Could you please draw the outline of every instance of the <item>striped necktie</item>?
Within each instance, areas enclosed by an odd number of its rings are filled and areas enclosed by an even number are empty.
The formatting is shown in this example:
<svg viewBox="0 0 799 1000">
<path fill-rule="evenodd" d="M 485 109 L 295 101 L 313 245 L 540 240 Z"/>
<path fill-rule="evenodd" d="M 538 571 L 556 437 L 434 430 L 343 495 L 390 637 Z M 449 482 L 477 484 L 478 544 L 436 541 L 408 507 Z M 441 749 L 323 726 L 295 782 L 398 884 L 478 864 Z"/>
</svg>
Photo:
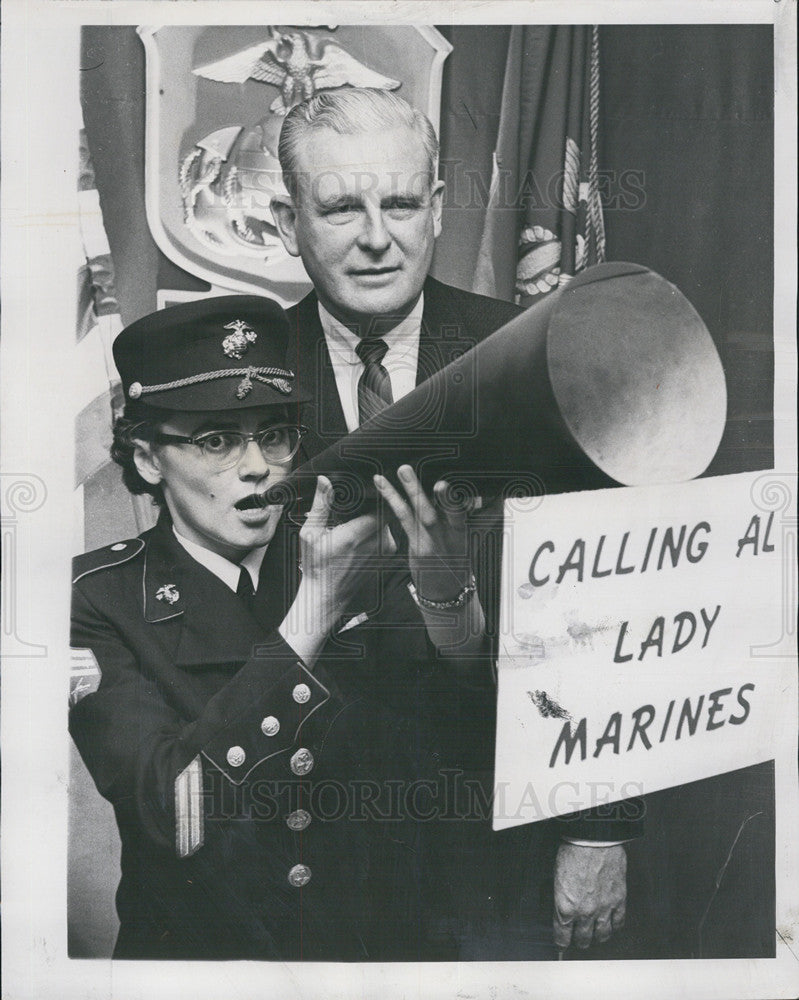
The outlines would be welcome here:
<svg viewBox="0 0 799 1000">
<path fill-rule="evenodd" d="M 380 338 L 364 338 L 357 344 L 356 353 L 365 366 L 358 383 L 358 395 L 359 423 L 362 424 L 371 419 L 393 402 L 393 398 L 390 377 L 382 362 L 388 350 L 388 345 Z"/>
</svg>

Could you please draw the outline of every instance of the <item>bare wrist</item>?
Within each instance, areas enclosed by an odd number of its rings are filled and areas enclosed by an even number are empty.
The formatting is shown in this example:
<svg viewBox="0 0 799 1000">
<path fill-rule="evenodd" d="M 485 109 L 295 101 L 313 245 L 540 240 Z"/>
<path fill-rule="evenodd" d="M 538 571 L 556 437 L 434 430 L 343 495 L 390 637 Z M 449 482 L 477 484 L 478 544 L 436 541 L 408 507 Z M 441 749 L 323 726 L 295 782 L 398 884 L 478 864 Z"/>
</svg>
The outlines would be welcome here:
<svg viewBox="0 0 799 1000">
<path fill-rule="evenodd" d="M 313 592 L 313 588 L 305 587 L 301 584 L 285 618 L 277 630 L 281 636 L 295 651 L 299 657 L 310 667 L 318 656 L 325 642 L 332 632 L 338 620 L 338 613 L 330 607 L 329 602 L 320 599 Z"/>
</svg>

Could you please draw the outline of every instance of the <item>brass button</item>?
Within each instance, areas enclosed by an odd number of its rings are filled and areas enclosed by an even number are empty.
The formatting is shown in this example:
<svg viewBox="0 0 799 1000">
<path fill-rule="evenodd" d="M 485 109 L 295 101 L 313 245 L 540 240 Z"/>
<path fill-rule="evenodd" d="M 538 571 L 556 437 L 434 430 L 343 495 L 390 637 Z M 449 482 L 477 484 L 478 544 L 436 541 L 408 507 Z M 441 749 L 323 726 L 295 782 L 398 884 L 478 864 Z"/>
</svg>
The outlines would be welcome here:
<svg viewBox="0 0 799 1000">
<path fill-rule="evenodd" d="M 286 821 L 287 825 L 292 831 L 299 832 L 307 828 L 311 821 L 311 815 L 306 811 L 302 809 L 298 809 L 287 816 Z"/>
<path fill-rule="evenodd" d="M 297 864 L 290 869 L 287 876 L 290 884 L 295 887 L 303 887 L 310 881 L 311 875 L 311 869 L 302 864 Z"/>
<path fill-rule="evenodd" d="M 295 775 L 301 776 L 310 772 L 314 765 L 314 760 L 313 756 L 309 750 L 305 748 L 301 748 L 290 758 L 290 768 Z"/>
<path fill-rule="evenodd" d="M 263 719 L 261 723 L 261 729 L 264 734 L 269 737 L 275 736 L 280 731 L 280 722 L 275 716 L 268 716 Z"/>
<path fill-rule="evenodd" d="M 143 387 L 141 383 L 137 381 L 135 381 L 130 384 L 128 391 L 128 395 L 130 399 L 138 399 L 142 395 Z"/>
<path fill-rule="evenodd" d="M 239 746 L 232 746 L 227 752 L 226 758 L 230 766 L 235 767 L 239 767 L 244 763 L 246 756 L 244 749 Z"/>
<path fill-rule="evenodd" d="M 126 543 L 121 542 L 111 545 L 111 551 L 121 551 L 127 548 Z"/>
<path fill-rule="evenodd" d="M 295 702 L 299 704 L 303 704 L 309 701 L 311 697 L 311 691 L 308 685 L 304 683 L 300 683 L 295 686 L 292 693 L 292 696 Z"/>
</svg>

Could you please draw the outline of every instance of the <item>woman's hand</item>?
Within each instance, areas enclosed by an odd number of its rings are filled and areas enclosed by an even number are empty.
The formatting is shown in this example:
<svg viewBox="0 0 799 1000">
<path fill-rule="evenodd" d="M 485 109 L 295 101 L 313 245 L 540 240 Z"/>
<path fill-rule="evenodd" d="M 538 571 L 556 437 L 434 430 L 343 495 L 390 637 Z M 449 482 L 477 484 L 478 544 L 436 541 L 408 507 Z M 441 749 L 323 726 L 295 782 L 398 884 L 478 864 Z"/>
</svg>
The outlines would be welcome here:
<svg viewBox="0 0 799 1000">
<path fill-rule="evenodd" d="M 294 601 L 279 631 L 307 666 L 311 667 L 327 638 L 346 609 L 349 601 L 367 569 L 365 564 L 379 551 L 379 534 L 378 521 L 376 515 L 363 515 L 343 524 L 329 526 L 333 497 L 333 488 L 327 477 L 319 476 L 313 503 L 299 535 L 302 578 Z"/>
</svg>

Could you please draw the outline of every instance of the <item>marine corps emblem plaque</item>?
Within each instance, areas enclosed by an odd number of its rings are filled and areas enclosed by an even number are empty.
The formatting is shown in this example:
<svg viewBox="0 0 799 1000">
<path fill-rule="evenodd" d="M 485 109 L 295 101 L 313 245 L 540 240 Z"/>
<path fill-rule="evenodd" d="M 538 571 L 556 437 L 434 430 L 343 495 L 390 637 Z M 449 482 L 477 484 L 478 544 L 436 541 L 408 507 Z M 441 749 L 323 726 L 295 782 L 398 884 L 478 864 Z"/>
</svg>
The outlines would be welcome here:
<svg viewBox="0 0 799 1000">
<path fill-rule="evenodd" d="M 270 26 L 183 26 L 141 27 L 137 30 L 145 46 L 147 71 L 145 193 L 148 224 L 159 248 L 177 265 L 219 289 L 269 295 L 286 305 L 296 302 L 311 286 L 300 260 L 287 254 L 274 227 L 269 206 L 273 194 L 284 189 L 276 149 L 283 119 L 292 106 L 322 90 L 350 86 L 366 86 L 398 91 L 409 102 L 424 111 L 438 129 L 443 63 L 452 47 L 437 30 L 429 27 Z"/>
</svg>

